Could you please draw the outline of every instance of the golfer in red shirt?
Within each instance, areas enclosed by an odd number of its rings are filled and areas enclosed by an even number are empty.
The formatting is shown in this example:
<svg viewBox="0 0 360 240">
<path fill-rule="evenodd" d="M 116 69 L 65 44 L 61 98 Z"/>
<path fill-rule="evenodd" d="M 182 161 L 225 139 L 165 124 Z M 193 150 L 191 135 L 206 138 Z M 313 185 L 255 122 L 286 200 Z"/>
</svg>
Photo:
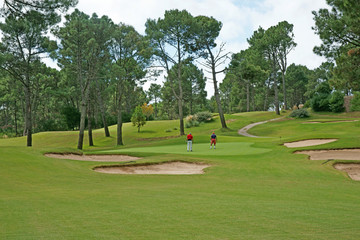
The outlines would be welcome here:
<svg viewBox="0 0 360 240">
<path fill-rule="evenodd" d="M 189 150 L 192 151 L 192 144 L 193 136 L 191 135 L 191 131 L 187 136 L 187 150 L 189 153 Z"/>
<path fill-rule="evenodd" d="M 211 136 L 210 150 L 211 148 L 212 150 L 212 146 L 214 143 L 214 149 L 216 149 L 216 141 L 217 137 L 214 132 L 213 132 Z"/>
</svg>

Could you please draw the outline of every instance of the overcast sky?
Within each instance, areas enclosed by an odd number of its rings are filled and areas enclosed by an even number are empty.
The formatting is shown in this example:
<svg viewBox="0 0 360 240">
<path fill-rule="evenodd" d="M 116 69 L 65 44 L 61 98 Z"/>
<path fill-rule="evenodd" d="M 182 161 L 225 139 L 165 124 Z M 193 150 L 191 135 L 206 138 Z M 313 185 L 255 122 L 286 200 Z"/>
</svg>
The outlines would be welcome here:
<svg viewBox="0 0 360 240">
<path fill-rule="evenodd" d="M 321 41 L 311 28 L 314 24 L 312 12 L 314 10 L 318 11 L 321 8 L 327 8 L 326 0 L 215 0 L 80 0 L 76 8 L 90 15 L 95 12 L 98 16 L 107 15 L 116 23 L 122 22 L 126 24 L 134 26 L 139 33 L 144 34 L 145 28 L 144 24 L 148 18 L 154 19 L 163 18 L 165 10 L 176 9 L 189 11 L 194 16 L 201 15 L 212 16 L 223 23 L 223 27 L 217 42 L 226 42 L 226 51 L 235 53 L 248 47 L 246 40 L 260 26 L 266 29 L 280 22 L 285 20 L 294 25 L 295 42 L 299 45 L 288 55 L 289 64 L 293 63 L 305 65 L 311 69 L 318 67 L 325 59 L 314 54 L 312 50 L 315 45 L 319 45 Z M 208 98 L 213 95 L 212 85 L 211 81 L 207 81 Z M 147 83 L 145 89 L 151 84 Z M 219 76 L 221 81 L 223 76 Z M 161 83 L 163 79 L 157 81 Z M 0 0 L 1 4 L 4 0 Z"/>
<path fill-rule="evenodd" d="M 288 55 L 289 64 L 293 63 L 305 65 L 312 70 L 317 67 L 326 60 L 314 54 L 312 50 L 315 45 L 319 45 L 321 41 L 311 28 L 314 24 L 312 12 L 314 10 L 318 11 L 321 8 L 327 8 L 326 0 L 295 0 L 291 1 L 287 0 L 131 0 L 79 0 L 78 9 L 90 15 L 95 12 L 100 16 L 107 15 L 116 23 L 122 22 L 134 26 L 139 33 L 144 34 L 145 28 L 144 24 L 148 18 L 154 19 L 163 18 L 165 10 L 174 9 L 185 9 L 190 12 L 193 16 L 201 15 L 212 16 L 223 23 L 223 27 L 217 42 L 226 42 L 226 50 L 235 53 L 248 47 L 246 40 L 260 26 L 266 29 L 280 22 L 285 20 L 294 25 L 295 42 L 299 45 Z M 212 85 L 212 81 L 207 81 L 206 89 L 209 97 L 213 95 Z M 159 84 L 164 79 L 158 79 Z M 145 85 L 146 89 L 150 83 Z M 219 76 L 221 81 L 223 76 Z"/>
</svg>

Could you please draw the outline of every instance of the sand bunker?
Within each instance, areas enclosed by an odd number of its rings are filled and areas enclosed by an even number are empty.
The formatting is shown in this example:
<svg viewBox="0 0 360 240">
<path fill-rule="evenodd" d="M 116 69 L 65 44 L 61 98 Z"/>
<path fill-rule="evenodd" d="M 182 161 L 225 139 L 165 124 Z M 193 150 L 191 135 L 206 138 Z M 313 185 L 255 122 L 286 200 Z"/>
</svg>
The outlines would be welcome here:
<svg viewBox="0 0 360 240">
<path fill-rule="evenodd" d="M 173 175 L 194 174 L 202 174 L 204 173 L 203 169 L 211 166 L 206 164 L 192 163 L 183 162 L 177 161 L 170 162 L 155 164 L 146 165 L 144 164 L 140 165 L 114 166 L 106 166 L 98 167 L 94 168 L 94 171 L 111 174 L 169 174 Z"/>
<path fill-rule="evenodd" d="M 360 120 L 340 120 L 338 121 L 313 121 L 303 122 L 303 124 L 308 124 L 323 123 L 335 123 L 350 122 L 356 122 Z"/>
<path fill-rule="evenodd" d="M 302 147 L 312 146 L 324 144 L 332 142 L 337 141 L 337 139 L 311 139 L 307 140 L 299 141 L 294 142 L 284 143 L 285 146 L 289 148 Z"/>
<path fill-rule="evenodd" d="M 334 168 L 339 170 L 347 172 L 347 173 L 351 179 L 358 181 L 360 181 L 360 164 L 354 163 L 349 164 L 343 163 L 336 163 L 338 164 L 334 164 Z"/>
<path fill-rule="evenodd" d="M 340 149 L 338 150 L 323 150 L 303 151 L 296 151 L 295 154 L 306 154 L 310 156 L 310 160 L 332 160 L 336 159 L 341 160 L 360 160 L 360 149 Z"/>
<path fill-rule="evenodd" d="M 106 162 L 118 162 L 133 161 L 138 160 L 141 158 L 124 155 L 86 155 L 68 154 L 48 153 L 49 154 L 45 154 L 45 156 L 55 158 L 62 159 L 66 159 L 83 161 L 87 161 Z"/>
</svg>

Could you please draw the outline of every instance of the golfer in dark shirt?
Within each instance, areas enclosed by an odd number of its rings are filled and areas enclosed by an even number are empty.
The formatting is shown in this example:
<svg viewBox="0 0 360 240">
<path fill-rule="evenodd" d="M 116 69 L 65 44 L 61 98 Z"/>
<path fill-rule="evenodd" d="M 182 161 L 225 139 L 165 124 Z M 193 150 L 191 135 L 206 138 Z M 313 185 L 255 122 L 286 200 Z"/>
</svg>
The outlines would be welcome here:
<svg viewBox="0 0 360 240">
<path fill-rule="evenodd" d="M 211 136 L 211 140 L 210 149 L 212 149 L 212 145 L 214 144 L 214 149 L 216 149 L 216 143 L 217 137 L 213 131 L 213 134 Z"/>
</svg>

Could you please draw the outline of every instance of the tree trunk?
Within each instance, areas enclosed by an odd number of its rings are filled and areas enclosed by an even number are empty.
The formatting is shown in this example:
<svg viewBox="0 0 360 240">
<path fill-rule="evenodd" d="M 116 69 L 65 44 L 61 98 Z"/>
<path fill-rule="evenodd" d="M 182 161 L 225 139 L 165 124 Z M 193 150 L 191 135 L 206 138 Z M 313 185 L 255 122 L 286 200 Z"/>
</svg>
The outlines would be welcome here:
<svg viewBox="0 0 360 240">
<path fill-rule="evenodd" d="M 31 93 L 29 83 L 30 85 L 30 83 L 29 80 L 27 86 L 25 86 L 25 105 L 26 103 L 25 110 L 25 132 L 27 136 L 27 146 L 30 147 L 32 146 L 32 120 L 31 101 Z"/>
<path fill-rule="evenodd" d="M 117 145 L 123 145 L 122 132 L 122 91 L 120 83 L 118 85 L 118 95 L 119 93 L 118 100 L 118 105 L 117 122 Z"/>
<path fill-rule="evenodd" d="M 97 96 L 99 103 L 101 116 L 104 127 L 105 135 L 106 137 L 110 137 L 110 135 L 106 119 L 105 109 L 104 106 L 102 96 L 101 97 L 100 85 L 98 81 L 99 80 L 96 80 L 97 88 Z"/>
<path fill-rule="evenodd" d="M 219 114 L 221 122 L 222 128 L 227 128 L 227 127 L 221 103 L 219 92 L 217 84 L 216 73 L 215 64 L 215 60 L 213 55 L 209 47 L 208 46 L 208 51 L 210 55 L 211 59 L 211 65 L 213 81 L 214 89 L 214 93 L 217 104 Z"/>
<path fill-rule="evenodd" d="M 82 98 L 80 108 L 81 117 L 80 122 L 79 134 L 78 145 L 77 147 L 80 151 L 83 147 L 83 143 L 85 124 L 85 120 L 87 112 L 86 110 L 87 106 L 87 101 L 89 93 L 89 87 L 88 85 L 86 89 L 83 89 Z"/>
<path fill-rule="evenodd" d="M 280 115 L 279 105 L 278 90 L 277 81 L 276 72 L 276 68 L 277 67 L 273 66 L 273 72 L 274 88 L 275 97 L 274 95 L 275 109 L 275 111 L 277 115 Z"/>
<path fill-rule="evenodd" d="M 288 109 L 287 102 L 286 92 L 285 79 L 285 73 L 286 72 L 282 71 L 282 77 L 283 93 L 284 105 L 284 109 L 286 110 Z"/>
<path fill-rule="evenodd" d="M 250 84 L 248 79 L 246 82 L 246 87 L 247 101 L 247 112 L 250 112 Z"/>
<path fill-rule="evenodd" d="M 90 101 L 88 101 L 87 113 L 88 119 L 88 132 L 89 146 L 94 146 L 93 142 L 92 127 L 92 119 L 90 105 Z"/>
<path fill-rule="evenodd" d="M 179 56 L 178 73 L 178 81 L 179 91 L 178 104 L 179 110 L 180 128 L 180 136 L 185 135 L 184 129 L 183 112 L 183 92 L 182 88 L 181 73 L 181 65 L 180 58 Z M 180 53 L 179 51 L 179 55 L 180 57 Z"/>
<path fill-rule="evenodd" d="M 256 111 L 255 106 L 255 87 L 253 86 L 251 90 L 251 97 L 252 107 L 252 111 Z"/>
<path fill-rule="evenodd" d="M 15 131 L 15 135 L 17 138 L 18 134 L 18 130 L 17 115 L 17 102 L 15 98 L 14 111 L 14 117 Z"/>
</svg>

